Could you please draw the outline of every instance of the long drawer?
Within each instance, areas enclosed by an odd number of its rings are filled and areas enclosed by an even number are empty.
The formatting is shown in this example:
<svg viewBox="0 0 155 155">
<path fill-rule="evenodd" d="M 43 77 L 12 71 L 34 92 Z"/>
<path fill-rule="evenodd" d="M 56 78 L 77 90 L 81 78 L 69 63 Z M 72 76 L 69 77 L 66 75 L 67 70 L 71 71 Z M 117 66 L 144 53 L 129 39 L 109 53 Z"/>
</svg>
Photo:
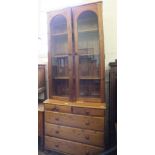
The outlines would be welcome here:
<svg viewBox="0 0 155 155">
<path fill-rule="evenodd" d="M 99 131 L 103 131 L 104 129 L 104 117 L 96 117 L 80 115 L 65 113 L 56 112 L 50 111 L 45 111 L 45 122 L 54 124 L 66 126 L 75 127 L 83 129 L 87 129 Z"/>
<path fill-rule="evenodd" d="M 104 145 L 104 136 L 103 132 L 96 131 L 83 129 L 75 128 L 64 126 L 57 125 L 53 124 L 45 123 L 45 135 L 55 137 L 64 139 L 74 141 L 88 144 L 93 145 L 99 146 L 103 147 Z"/>
<path fill-rule="evenodd" d="M 62 152 L 66 154 L 77 155 L 95 155 L 101 152 L 102 150 L 103 152 L 103 148 L 89 145 L 75 142 L 70 141 L 57 138 L 53 137 L 45 136 L 45 149 L 50 150 L 55 150 L 59 152 Z"/>
</svg>

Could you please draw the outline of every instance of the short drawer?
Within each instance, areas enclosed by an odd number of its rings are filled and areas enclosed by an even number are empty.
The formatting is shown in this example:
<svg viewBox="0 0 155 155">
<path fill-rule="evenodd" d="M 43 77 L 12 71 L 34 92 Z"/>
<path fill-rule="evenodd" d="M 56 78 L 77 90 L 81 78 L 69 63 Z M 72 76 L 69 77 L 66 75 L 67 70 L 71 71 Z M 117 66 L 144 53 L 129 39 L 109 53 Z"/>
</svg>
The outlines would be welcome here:
<svg viewBox="0 0 155 155">
<path fill-rule="evenodd" d="M 53 124 L 45 123 L 45 135 L 55 137 L 64 139 L 73 141 L 78 142 L 79 142 L 92 145 L 99 146 L 103 147 L 104 145 L 104 136 L 103 132 L 96 131 L 83 129 L 76 128 L 64 126 L 57 125 Z"/>
<path fill-rule="evenodd" d="M 104 115 L 104 109 L 100 109 L 90 108 L 76 107 L 72 107 L 72 113 L 76 114 L 87 115 L 95 116 L 99 116 L 103 117 Z"/>
<path fill-rule="evenodd" d="M 74 114 L 64 113 L 49 111 L 45 111 L 45 122 L 59 125 L 73 127 L 84 129 L 87 129 L 99 131 L 103 131 L 104 129 L 104 117 L 98 117 L 90 116 L 78 115 Z"/>
<path fill-rule="evenodd" d="M 53 150 L 61 152 L 66 154 L 75 155 L 96 155 L 103 151 L 104 149 L 102 147 L 98 147 L 90 145 L 79 143 L 71 141 L 61 139 L 53 137 L 45 136 L 45 149 L 48 150 Z"/>
<path fill-rule="evenodd" d="M 52 111 L 62 112 L 67 113 L 71 113 L 71 107 L 70 106 L 62 105 L 49 104 L 45 104 L 45 110 Z"/>
</svg>

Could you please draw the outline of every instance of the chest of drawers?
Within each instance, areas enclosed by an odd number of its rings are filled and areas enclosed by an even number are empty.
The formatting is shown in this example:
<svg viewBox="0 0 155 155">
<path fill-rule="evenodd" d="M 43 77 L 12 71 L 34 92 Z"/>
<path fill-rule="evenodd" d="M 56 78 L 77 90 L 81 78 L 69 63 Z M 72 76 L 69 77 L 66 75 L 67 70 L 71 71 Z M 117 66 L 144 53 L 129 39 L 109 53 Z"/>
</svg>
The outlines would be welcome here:
<svg viewBox="0 0 155 155">
<path fill-rule="evenodd" d="M 61 152 L 65 154 L 76 155 L 95 155 L 99 153 L 104 150 L 104 123 L 105 121 L 104 116 L 105 110 L 106 108 L 104 103 L 97 103 L 75 102 L 71 102 L 61 101 L 50 99 L 49 99 L 44 102 L 45 116 L 45 150 L 54 150 L 58 152 Z"/>
</svg>

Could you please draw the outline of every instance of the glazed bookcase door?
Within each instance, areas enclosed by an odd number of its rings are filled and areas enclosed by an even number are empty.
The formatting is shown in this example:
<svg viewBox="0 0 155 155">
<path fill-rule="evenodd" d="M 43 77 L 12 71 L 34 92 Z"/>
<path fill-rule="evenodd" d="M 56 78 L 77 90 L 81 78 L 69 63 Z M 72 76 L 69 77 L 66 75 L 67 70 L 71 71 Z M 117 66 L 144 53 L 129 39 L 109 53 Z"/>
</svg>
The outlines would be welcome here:
<svg viewBox="0 0 155 155">
<path fill-rule="evenodd" d="M 65 9 L 60 11 L 48 13 L 48 24 L 49 48 L 49 70 L 49 97 L 51 98 L 60 99 L 71 99 L 72 95 L 72 89 L 71 91 L 72 85 L 72 67 L 73 63 L 72 54 L 72 38 L 71 17 L 71 10 L 69 9 Z"/>
<path fill-rule="evenodd" d="M 76 79 L 76 96 L 78 100 L 86 101 L 94 101 L 99 102 L 104 101 L 104 64 L 103 43 L 102 16 L 101 7 L 102 3 L 98 4 L 85 5 L 83 6 L 73 8 L 74 31 L 75 43 L 75 51 Z"/>
</svg>

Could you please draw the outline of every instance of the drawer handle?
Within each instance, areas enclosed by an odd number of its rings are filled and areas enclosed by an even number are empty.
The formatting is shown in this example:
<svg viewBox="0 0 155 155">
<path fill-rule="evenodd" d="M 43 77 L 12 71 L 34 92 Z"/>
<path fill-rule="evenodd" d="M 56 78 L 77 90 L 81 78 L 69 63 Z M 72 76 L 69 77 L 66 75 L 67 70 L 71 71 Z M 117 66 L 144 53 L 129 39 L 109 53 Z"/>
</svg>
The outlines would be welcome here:
<svg viewBox="0 0 155 155">
<path fill-rule="evenodd" d="M 90 122 L 86 122 L 85 125 L 88 125 L 86 126 L 90 125 Z"/>
<path fill-rule="evenodd" d="M 55 147 L 59 147 L 58 143 L 57 145 L 56 143 Z"/>
<path fill-rule="evenodd" d="M 59 134 L 59 131 L 54 132 L 57 134 Z"/>
<path fill-rule="evenodd" d="M 59 121 L 59 118 L 55 118 L 56 121 Z"/>
<path fill-rule="evenodd" d="M 53 111 L 54 111 L 56 107 L 55 106 L 50 109 Z"/>
<path fill-rule="evenodd" d="M 55 111 L 59 111 L 59 107 L 58 109 L 56 106 Z"/>
<path fill-rule="evenodd" d="M 59 108 L 55 107 L 54 107 L 50 110 L 55 111 L 59 111 Z"/>
<path fill-rule="evenodd" d="M 88 111 L 86 111 L 86 115 L 90 115 L 90 112 Z"/>
<path fill-rule="evenodd" d="M 86 134 L 85 139 L 89 140 L 89 136 L 87 135 Z"/>
</svg>

